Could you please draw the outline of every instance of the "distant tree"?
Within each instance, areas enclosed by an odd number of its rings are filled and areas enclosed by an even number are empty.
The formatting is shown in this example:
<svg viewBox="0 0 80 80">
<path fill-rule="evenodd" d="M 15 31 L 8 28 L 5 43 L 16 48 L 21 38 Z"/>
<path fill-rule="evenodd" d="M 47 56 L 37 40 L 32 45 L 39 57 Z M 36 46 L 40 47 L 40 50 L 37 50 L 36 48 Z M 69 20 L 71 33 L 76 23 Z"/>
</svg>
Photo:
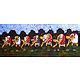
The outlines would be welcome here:
<svg viewBox="0 0 80 80">
<path fill-rule="evenodd" d="M 4 37 L 8 36 L 8 33 L 7 32 L 3 32 L 2 35 L 2 37 Z"/>
<path fill-rule="evenodd" d="M 67 34 L 71 34 L 72 32 L 72 30 L 71 29 L 67 29 L 66 35 Z"/>
<path fill-rule="evenodd" d="M 64 34 L 64 32 L 60 27 L 57 31 L 57 34 Z"/>
<path fill-rule="evenodd" d="M 27 34 L 23 31 L 21 31 L 20 36 L 22 40 L 26 35 Z"/>
<path fill-rule="evenodd" d="M 36 34 L 34 30 L 31 30 L 29 34 L 30 37 L 33 38 L 33 36 L 37 35 Z"/>
<path fill-rule="evenodd" d="M 38 30 L 38 32 L 39 35 L 44 35 L 45 33 L 46 32 L 42 29 Z"/>
<path fill-rule="evenodd" d="M 14 38 L 17 34 L 15 30 L 11 30 L 9 33 L 9 35 L 12 37 L 10 38 Z"/>
<path fill-rule="evenodd" d="M 2 42 L 2 35 L 0 35 L 0 42 Z"/>
<path fill-rule="evenodd" d="M 46 33 L 49 33 L 53 35 L 54 34 L 53 30 L 50 30 Z"/>
<path fill-rule="evenodd" d="M 78 31 L 78 43 L 80 47 L 80 31 Z"/>
<path fill-rule="evenodd" d="M 77 31 L 73 31 L 73 33 L 77 33 L 78 35 L 78 31 L 76 30 Z"/>
</svg>

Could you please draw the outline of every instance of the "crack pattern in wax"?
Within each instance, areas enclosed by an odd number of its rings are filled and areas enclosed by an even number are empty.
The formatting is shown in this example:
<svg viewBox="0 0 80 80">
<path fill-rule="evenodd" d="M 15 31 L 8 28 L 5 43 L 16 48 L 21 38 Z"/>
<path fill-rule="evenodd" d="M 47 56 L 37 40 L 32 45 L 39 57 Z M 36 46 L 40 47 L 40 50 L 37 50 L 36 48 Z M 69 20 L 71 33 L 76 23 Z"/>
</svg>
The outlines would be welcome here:
<svg viewBox="0 0 80 80">
<path fill-rule="evenodd" d="M 9 33 L 10 30 L 14 30 L 18 33 L 16 34 L 20 34 L 21 31 L 25 31 L 27 35 L 31 30 L 34 30 L 37 34 L 38 32 L 38 30 L 42 29 L 46 31 L 44 32 L 48 32 L 51 28 L 56 34 L 56 31 L 60 28 L 61 28 L 66 32 L 67 29 L 76 30 L 80 31 L 80 24 L 0 24 L 0 33 L 1 35 L 4 31 L 5 32 Z"/>
</svg>

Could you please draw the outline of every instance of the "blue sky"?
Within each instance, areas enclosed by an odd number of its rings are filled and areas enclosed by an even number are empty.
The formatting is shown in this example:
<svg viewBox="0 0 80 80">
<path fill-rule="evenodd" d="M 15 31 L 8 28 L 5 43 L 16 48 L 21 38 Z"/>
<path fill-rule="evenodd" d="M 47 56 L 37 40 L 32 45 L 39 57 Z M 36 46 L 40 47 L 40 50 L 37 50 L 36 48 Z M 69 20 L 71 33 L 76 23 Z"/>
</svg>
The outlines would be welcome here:
<svg viewBox="0 0 80 80">
<path fill-rule="evenodd" d="M 35 30 L 33 31 L 38 32 L 39 29 L 44 29 L 46 33 L 49 29 L 52 29 L 55 33 L 57 30 L 57 29 L 61 28 L 66 32 L 67 29 L 76 30 L 80 31 L 80 24 L 0 24 L 0 33 L 1 35 L 4 31 L 9 32 L 11 30 L 15 30 L 19 35 L 21 31 L 24 31 L 28 34 L 31 30 Z"/>
</svg>

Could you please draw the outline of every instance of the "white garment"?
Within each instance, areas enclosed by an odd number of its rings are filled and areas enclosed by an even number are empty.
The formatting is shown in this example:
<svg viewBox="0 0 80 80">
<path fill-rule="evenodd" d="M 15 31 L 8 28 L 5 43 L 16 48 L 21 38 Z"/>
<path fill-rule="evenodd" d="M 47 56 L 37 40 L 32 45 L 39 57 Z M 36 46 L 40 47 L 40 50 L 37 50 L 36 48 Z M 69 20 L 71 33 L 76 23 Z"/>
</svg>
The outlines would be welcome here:
<svg viewBox="0 0 80 80">
<path fill-rule="evenodd" d="M 20 39 L 15 43 L 18 45 L 20 45 L 20 41 L 21 43 L 20 38 L 21 37 L 17 38 Z"/>
<path fill-rule="evenodd" d="M 47 35 L 44 35 L 43 37 L 43 41 L 46 41 L 47 37 Z"/>
<path fill-rule="evenodd" d="M 6 39 L 4 40 L 8 41 L 10 37 L 11 36 L 8 36 L 4 38 Z"/>
<path fill-rule="evenodd" d="M 60 34 L 60 38 L 62 39 L 64 35 L 62 34 Z"/>
<path fill-rule="evenodd" d="M 72 43 L 78 43 L 78 36 L 79 35 L 75 34 L 75 37 L 72 41 Z"/>
<path fill-rule="evenodd" d="M 6 36 L 5 38 L 6 42 L 8 40 Z"/>
<path fill-rule="evenodd" d="M 26 37 L 24 37 L 25 42 L 26 41 Z"/>
</svg>

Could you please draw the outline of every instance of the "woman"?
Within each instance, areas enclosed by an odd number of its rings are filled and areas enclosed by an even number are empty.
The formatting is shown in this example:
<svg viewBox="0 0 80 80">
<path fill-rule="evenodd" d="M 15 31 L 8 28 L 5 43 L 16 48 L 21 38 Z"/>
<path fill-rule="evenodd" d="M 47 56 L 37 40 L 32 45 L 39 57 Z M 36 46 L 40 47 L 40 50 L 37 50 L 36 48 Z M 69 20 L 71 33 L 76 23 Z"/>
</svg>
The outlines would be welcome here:
<svg viewBox="0 0 80 80">
<path fill-rule="evenodd" d="M 13 41 L 13 45 L 12 46 L 16 45 L 14 46 L 18 47 L 19 46 L 20 48 L 21 40 L 19 36 L 15 36 L 15 39 Z"/>
<path fill-rule="evenodd" d="M 58 44 L 60 49 L 61 46 L 65 47 L 65 35 L 63 34 L 59 34 L 57 37 L 57 39 L 53 39 L 53 42 L 57 43 L 52 47 L 56 47 Z"/>
<path fill-rule="evenodd" d="M 26 37 L 25 36 L 23 41 L 22 39 L 22 44 L 21 49 L 25 44 L 25 46 L 28 45 L 29 47 L 30 43 L 30 38 L 31 37 L 27 36 Z"/>
<path fill-rule="evenodd" d="M 67 46 L 69 46 L 70 42 L 73 47 L 73 45 L 78 46 L 78 34 L 74 33 L 72 33 L 68 38 L 67 36 L 68 42 Z"/>
<path fill-rule="evenodd" d="M 32 41 L 31 47 L 32 46 L 34 45 L 36 48 L 36 46 L 40 46 L 39 40 L 39 36 L 37 34 L 36 37 L 35 35 L 31 41 Z"/>
<path fill-rule="evenodd" d="M 6 36 L 8 37 L 5 37 L 4 41 L 3 39 L 4 43 L 2 46 L 2 48 L 5 46 L 9 45 L 9 47 L 12 43 L 12 40 L 10 36 Z"/>
</svg>

